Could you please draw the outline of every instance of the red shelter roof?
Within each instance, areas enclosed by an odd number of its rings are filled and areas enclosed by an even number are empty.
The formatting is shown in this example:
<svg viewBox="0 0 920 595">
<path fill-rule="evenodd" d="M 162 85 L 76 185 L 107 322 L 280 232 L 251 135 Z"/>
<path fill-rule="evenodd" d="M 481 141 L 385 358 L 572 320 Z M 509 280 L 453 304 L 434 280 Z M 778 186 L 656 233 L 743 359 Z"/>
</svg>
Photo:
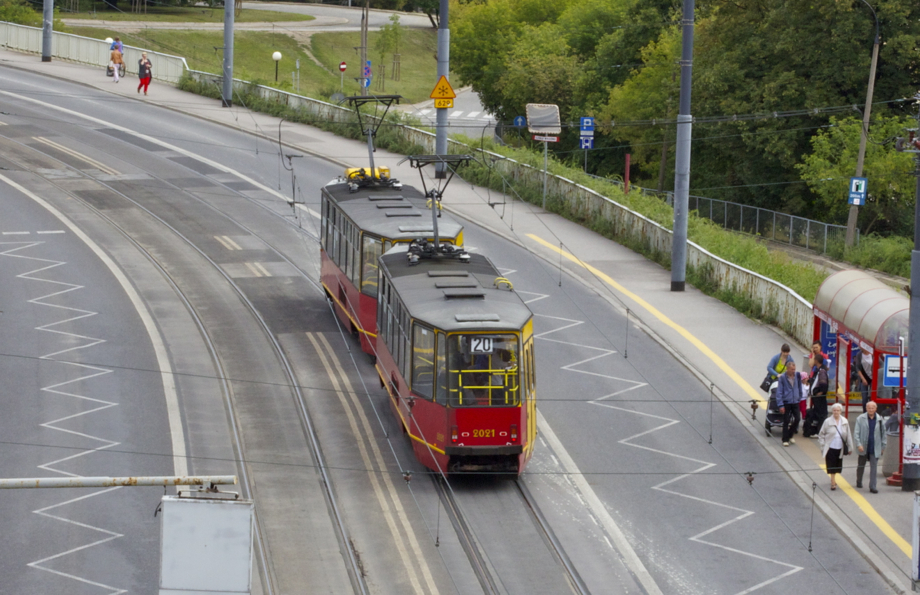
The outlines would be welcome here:
<svg viewBox="0 0 920 595">
<path fill-rule="evenodd" d="M 909 299 L 870 275 L 858 270 L 845 270 L 830 275 L 819 288 L 813 306 L 815 314 L 828 322 L 836 322 L 840 331 L 848 331 L 873 346 L 874 350 L 897 353 L 899 336 L 904 338 L 906 349 L 909 326 Z"/>
</svg>

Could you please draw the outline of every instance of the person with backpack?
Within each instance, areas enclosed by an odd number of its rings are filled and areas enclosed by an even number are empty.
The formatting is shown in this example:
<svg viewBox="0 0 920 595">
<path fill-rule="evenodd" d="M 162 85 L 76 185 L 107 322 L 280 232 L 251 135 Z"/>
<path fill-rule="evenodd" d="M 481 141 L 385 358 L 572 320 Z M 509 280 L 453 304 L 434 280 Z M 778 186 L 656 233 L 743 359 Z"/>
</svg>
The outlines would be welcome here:
<svg viewBox="0 0 920 595">
<path fill-rule="evenodd" d="M 810 376 L 811 396 L 811 414 L 806 413 L 806 421 L 805 426 L 807 432 L 810 427 L 815 429 L 820 428 L 827 416 L 827 393 L 829 385 L 828 370 L 825 358 L 822 353 L 815 353 L 813 357 L 814 364 L 812 368 Z"/>
</svg>

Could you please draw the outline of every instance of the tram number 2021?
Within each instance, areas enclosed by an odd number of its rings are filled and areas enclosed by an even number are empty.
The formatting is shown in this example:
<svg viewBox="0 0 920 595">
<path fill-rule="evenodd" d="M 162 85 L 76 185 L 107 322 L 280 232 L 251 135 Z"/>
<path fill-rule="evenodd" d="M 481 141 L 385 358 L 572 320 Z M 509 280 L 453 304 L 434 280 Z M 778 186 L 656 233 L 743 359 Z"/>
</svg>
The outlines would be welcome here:
<svg viewBox="0 0 920 595">
<path fill-rule="evenodd" d="M 485 354 L 493 353 L 493 337 L 477 337 L 475 336 L 470 338 L 470 348 L 472 353 Z"/>
<path fill-rule="evenodd" d="M 473 429 L 473 438 L 494 438 L 496 434 L 495 429 Z"/>
</svg>

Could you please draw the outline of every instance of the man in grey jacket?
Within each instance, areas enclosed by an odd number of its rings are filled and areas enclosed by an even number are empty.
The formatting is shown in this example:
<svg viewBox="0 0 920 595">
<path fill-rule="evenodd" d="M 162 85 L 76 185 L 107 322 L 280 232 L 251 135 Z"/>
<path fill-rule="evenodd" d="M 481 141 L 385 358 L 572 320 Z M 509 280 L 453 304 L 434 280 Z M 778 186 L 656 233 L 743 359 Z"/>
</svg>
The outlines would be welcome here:
<svg viewBox="0 0 920 595">
<path fill-rule="evenodd" d="M 862 481 L 867 460 L 870 466 L 869 488 L 871 493 L 878 493 L 877 486 L 877 461 L 883 455 L 887 439 L 882 418 L 877 413 L 877 404 L 873 401 L 869 401 L 866 405 L 866 411 L 857 418 L 854 435 L 858 453 L 857 474 L 856 488 L 862 488 Z"/>
<path fill-rule="evenodd" d="M 803 400 L 804 394 L 801 378 L 796 372 L 796 363 L 791 359 L 786 362 L 785 373 L 779 377 L 776 393 L 776 405 L 784 416 L 782 438 L 783 446 L 788 447 L 790 443 L 795 444 L 793 436 L 797 431 L 800 420 L 800 413 L 799 402 Z"/>
</svg>

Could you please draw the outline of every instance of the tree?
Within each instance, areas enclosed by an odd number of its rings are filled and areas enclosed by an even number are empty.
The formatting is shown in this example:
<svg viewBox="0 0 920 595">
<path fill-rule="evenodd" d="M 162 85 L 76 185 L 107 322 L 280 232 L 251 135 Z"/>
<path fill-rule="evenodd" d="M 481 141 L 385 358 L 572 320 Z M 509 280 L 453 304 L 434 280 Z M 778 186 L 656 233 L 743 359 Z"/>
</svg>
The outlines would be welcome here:
<svg viewBox="0 0 920 595">
<path fill-rule="evenodd" d="M 866 205 L 860 207 L 859 222 L 861 231 L 866 234 L 871 233 L 909 235 L 912 231 L 916 184 L 912 154 L 896 152 L 892 142 L 880 145 L 875 139 L 889 139 L 902 134 L 904 128 L 916 124 L 908 118 L 893 118 L 876 117 L 870 126 L 871 142 L 867 143 L 863 175 L 868 178 L 868 199 Z M 802 163 L 795 167 L 817 198 L 815 203 L 827 215 L 824 220 L 846 222 L 849 207 L 847 200 L 850 178 L 855 173 L 862 123 L 857 117 L 831 118 L 831 126 L 814 135 L 811 140 L 812 152 L 804 156 Z"/>
<path fill-rule="evenodd" d="M 399 15 L 394 14 L 389 17 L 390 24 L 381 26 L 378 34 L 375 39 L 374 49 L 380 53 L 380 59 L 381 63 L 385 61 L 385 54 L 390 53 L 399 53 L 399 49 L 403 34 L 403 28 L 400 24 L 400 19 Z"/>
<path fill-rule="evenodd" d="M 42 27 L 42 14 L 32 8 L 27 0 L 0 0 L 0 21 L 5 21 L 17 24 L 35 27 Z"/>
</svg>

